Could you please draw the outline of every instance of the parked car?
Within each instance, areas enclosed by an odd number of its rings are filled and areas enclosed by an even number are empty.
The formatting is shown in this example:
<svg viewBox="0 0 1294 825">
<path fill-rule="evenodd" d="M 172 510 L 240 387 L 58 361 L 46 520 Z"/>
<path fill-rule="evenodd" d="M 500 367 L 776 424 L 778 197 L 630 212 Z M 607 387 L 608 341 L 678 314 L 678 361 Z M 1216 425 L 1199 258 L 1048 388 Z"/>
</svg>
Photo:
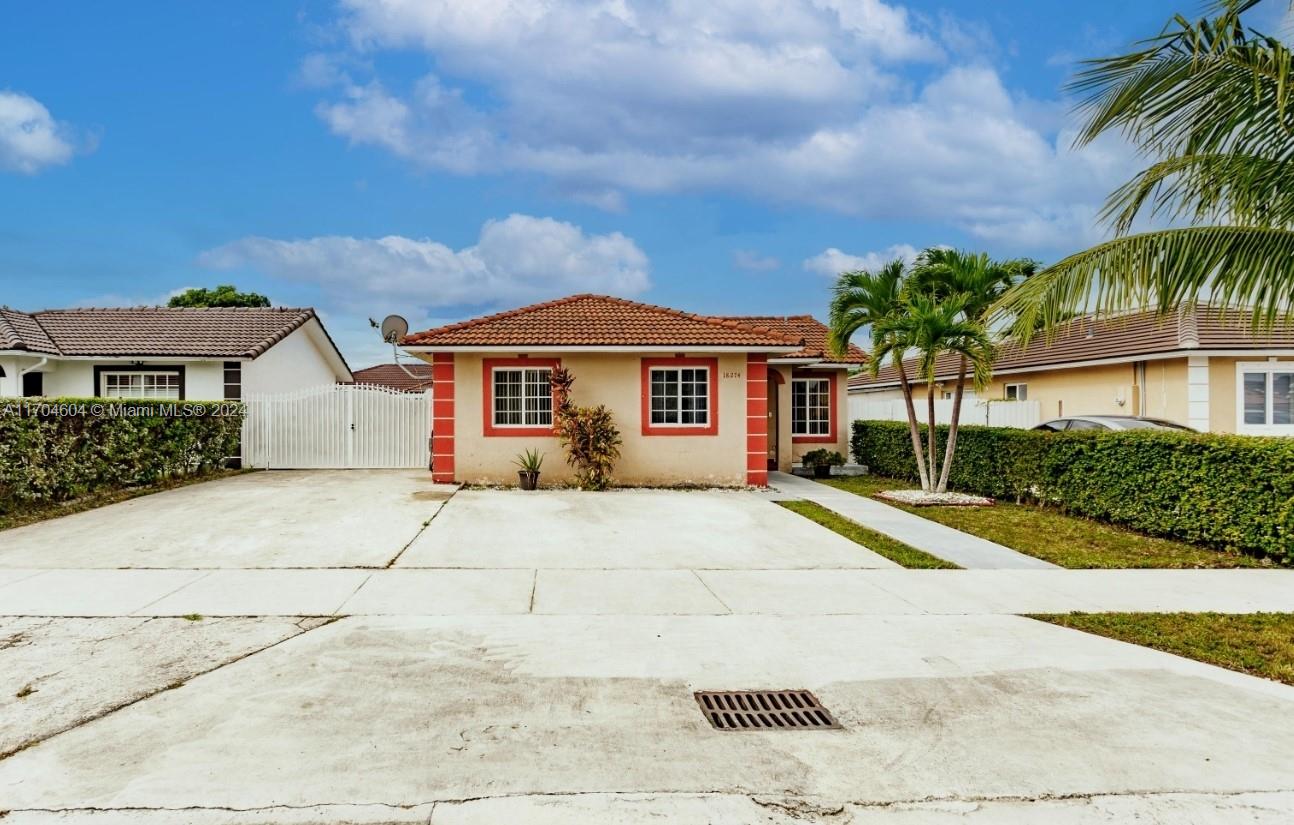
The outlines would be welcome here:
<svg viewBox="0 0 1294 825">
<path fill-rule="evenodd" d="M 1162 419 L 1131 416 L 1107 415 L 1093 415 L 1089 416 L 1073 416 L 1055 419 L 1044 422 L 1031 429 L 1049 431 L 1064 431 L 1097 430 L 1119 431 L 1153 429 L 1195 432 L 1192 428 L 1178 423 Z"/>
</svg>

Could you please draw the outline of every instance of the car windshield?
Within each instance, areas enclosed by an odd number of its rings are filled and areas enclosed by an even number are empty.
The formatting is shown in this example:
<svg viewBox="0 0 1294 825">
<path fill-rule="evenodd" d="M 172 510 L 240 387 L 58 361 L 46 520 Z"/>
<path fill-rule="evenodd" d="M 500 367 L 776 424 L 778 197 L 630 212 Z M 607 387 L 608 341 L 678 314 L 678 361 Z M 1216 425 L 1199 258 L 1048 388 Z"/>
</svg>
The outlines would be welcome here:
<svg viewBox="0 0 1294 825">
<path fill-rule="evenodd" d="M 1156 419 L 1124 419 L 1119 422 L 1126 429 L 1170 429 L 1190 431 L 1190 428 L 1174 422 Z"/>
</svg>

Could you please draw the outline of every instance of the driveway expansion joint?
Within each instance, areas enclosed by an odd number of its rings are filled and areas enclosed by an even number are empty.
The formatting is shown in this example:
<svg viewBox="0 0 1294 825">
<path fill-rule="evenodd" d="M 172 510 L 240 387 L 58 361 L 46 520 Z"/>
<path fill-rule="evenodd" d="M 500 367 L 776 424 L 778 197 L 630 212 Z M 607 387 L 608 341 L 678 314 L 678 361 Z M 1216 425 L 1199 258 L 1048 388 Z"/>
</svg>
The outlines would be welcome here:
<svg viewBox="0 0 1294 825">
<path fill-rule="evenodd" d="M 343 617 L 316 617 L 319 623 L 311 627 L 301 627 L 312 618 L 304 617 L 294 624 L 299 631 L 275 641 L 204 669 L 199 670 L 172 682 L 130 699 L 96 711 L 74 721 L 0 752 L 0 762 L 24 751 L 88 724 L 107 717 L 117 712 L 183 686 L 195 678 L 212 673 L 227 666 L 244 660 L 338 620 Z M 125 618 L 141 618 L 139 626 L 162 617 L 120 617 Z M 0 819 L 5 811 L 0 808 Z"/>
</svg>

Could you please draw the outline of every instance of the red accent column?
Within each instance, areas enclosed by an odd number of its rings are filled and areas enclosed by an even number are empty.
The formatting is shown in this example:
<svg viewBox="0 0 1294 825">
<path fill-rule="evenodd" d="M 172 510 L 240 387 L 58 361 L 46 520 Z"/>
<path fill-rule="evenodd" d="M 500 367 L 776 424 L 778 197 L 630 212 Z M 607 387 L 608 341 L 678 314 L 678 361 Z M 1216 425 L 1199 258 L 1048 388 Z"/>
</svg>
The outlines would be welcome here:
<svg viewBox="0 0 1294 825">
<path fill-rule="evenodd" d="M 747 424 L 746 429 L 747 437 L 746 474 L 747 484 L 754 486 L 768 486 L 768 403 L 768 369 L 766 355 L 750 353 L 747 359 Z"/>
<path fill-rule="evenodd" d="M 432 447 L 432 481 L 439 483 L 448 483 L 455 481 L 455 373 L 454 354 L 433 354 L 433 424 Z"/>
</svg>

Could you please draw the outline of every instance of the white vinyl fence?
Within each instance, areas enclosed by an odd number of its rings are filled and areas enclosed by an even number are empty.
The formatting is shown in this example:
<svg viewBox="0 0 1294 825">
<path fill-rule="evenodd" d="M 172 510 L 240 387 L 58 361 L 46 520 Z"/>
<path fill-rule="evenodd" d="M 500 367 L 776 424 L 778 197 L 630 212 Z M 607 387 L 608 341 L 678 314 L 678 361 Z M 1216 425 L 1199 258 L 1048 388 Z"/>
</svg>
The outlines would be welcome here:
<svg viewBox="0 0 1294 825">
<path fill-rule="evenodd" d="M 409 393 L 371 385 L 335 384 L 282 394 L 252 394 L 243 399 L 248 409 L 242 432 L 242 458 L 244 467 L 272 469 L 337 468 L 427 468 L 430 462 L 431 392 Z"/>
<path fill-rule="evenodd" d="M 1040 401 L 1007 401 L 976 399 L 963 399 L 959 423 L 1027 429 L 1041 423 Z M 905 403 L 901 400 L 866 400 L 864 396 L 854 395 L 849 397 L 850 419 L 907 421 Z M 950 423 L 953 404 L 952 400 L 937 400 L 935 404 L 936 420 L 940 425 Z M 924 424 L 927 419 L 925 398 L 913 399 L 916 404 L 918 419 Z"/>
</svg>

